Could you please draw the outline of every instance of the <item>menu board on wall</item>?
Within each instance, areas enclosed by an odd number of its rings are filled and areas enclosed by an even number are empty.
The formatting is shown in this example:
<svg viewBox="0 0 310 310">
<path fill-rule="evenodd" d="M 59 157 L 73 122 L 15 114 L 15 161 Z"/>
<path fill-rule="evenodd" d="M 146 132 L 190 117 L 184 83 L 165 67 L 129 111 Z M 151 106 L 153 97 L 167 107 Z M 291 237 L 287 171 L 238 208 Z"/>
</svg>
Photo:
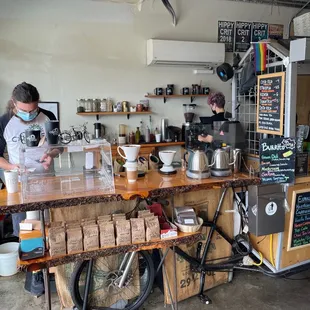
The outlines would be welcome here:
<svg viewBox="0 0 310 310">
<path fill-rule="evenodd" d="M 308 152 L 297 152 L 296 155 L 295 176 L 297 177 L 298 176 L 307 176 L 308 174 Z"/>
<path fill-rule="evenodd" d="M 237 21 L 236 24 L 235 46 L 235 51 L 238 52 L 245 52 L 250 48 L 251 42 L 251 38 L 252 22 L 247 22 Z"/>
<path fill-rule="evenodd" d="M 235 27 L 235 23 L 230 21 L 218 21 L 218 42 L 221 43 L 225 43 L 225 51 L 228 52 L 233 52 L 234 44 Z"/>
<path fill-rule="evenodd" d="M 259 152 L 260 162 L 260 176 L 262 184 L 293 183 L 295 179 L 295 162 L 296 142 L 294 138 L 288 138 L 278 137 L 280 138 L 260 139 L 260 148 Z"/>
<path fill-rule="evenodd" d="M 301 190 L 297 190 L 293 192 L 293 195 L 291 207 L 291 213 L 288 243 L 287 250 L 299 249 L 310 245 L 310 193 L 309 189 L 305 189 Z"/>
<path fill-rule="evenodd" d="M 284 92 L 285 72 L 280 72 L 278 73 L 270 74 L 266 74 L 258 76 L 258 80 L 257 105 L 257 132 L 270 134 L 277 135 L 283 135 L 283 121 L 284 99 Z"/>
<path fill-rule="evenodd" d="M 263 40 L 268 39 L 268 23 L 266 23 L 254 22 L 252 26 L 252 42 L 257 42 Z"/>
</svg>

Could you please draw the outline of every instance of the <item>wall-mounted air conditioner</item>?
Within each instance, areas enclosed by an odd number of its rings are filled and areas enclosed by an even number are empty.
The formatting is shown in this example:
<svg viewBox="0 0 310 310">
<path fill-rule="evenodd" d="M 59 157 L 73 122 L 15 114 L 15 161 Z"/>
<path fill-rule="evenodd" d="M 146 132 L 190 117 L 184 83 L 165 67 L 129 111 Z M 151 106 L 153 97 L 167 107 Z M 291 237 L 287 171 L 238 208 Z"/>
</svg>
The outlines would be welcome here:
<svg viewBox="0 0 310 310">
<path fill-rule="evenodd" d="M 205 67 L 205 68 L 217 66 L 225 61 L 225 44 L 221 43 L 196 42 L 184 41 L 160 40 L 150 39 L 147 42 L 147 65 L 155 65 L 178 66 L 197 68 Z"/>
</svg>

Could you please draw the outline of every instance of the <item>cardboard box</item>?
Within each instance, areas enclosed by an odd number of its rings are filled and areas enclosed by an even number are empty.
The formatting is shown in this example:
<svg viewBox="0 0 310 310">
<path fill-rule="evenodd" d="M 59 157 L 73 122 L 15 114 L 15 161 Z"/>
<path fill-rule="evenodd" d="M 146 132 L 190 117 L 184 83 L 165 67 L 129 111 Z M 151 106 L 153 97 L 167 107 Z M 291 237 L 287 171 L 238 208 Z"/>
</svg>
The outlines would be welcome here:
<svg viewBox="0 0 310 310">
<path fill-rule="evenodd" d="M 45 251 L 43 235 L 41 231 L 39 230 L 33 230 L 31 231 L 20 231 L 20 246 L 19 250 L 20 254 L 20 259 L 22 260 L 26 260 L 43 257 Z"/>
</svg>

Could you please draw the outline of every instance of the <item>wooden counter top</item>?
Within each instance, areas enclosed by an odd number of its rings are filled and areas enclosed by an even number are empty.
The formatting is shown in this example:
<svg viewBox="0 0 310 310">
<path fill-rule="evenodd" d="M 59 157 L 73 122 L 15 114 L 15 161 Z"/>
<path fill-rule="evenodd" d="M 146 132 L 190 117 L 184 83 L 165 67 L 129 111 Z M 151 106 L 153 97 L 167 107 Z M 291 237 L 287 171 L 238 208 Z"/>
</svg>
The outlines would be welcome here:
<svg viewBox="0 0 310 310">
<path fill-rule="evenodd" d="M 140 144 L 141 148 L 146 147 L 161 147 L 178 146 L 184 146 L 185 144 L 185 142 L 162 142 L 158 143 L 150 143 Z M 112 150 L 117 148 L 118 145 L 111 145 Z"/>
<path fill-rule="evenodd" d="M 104 194 L 100 191 L 95 191 L 83 192 L 70 195 L 62 195 L 58 194 L 46 196 L 41 196 L 32 200 L 23 200 L 20 193 L 8 194 L 5 189 L 0 191 L 0 214 L 40 210 L 52 208 L 60 208 L 72 206 L 134 199 L 138 196 L 154 198 L 161 197 L 168 197 L 176 194 L 204 189 L 232 187 L 239 187 L 257 184 L 260 184 L 260 179 L 246 175 L 241 173 L 233 175 L 229 177 L 212 177 L 207 179 L 197 180 L 189 179 L 186 175 L 184 171 L 178 170 L 177 175 L 168 176 L 162 175 L 156 171 L 151 171 L 143 178 L 132 184 L 128 183 L 125 177 L 115 177 L 115 194 Z"/>
</svg>

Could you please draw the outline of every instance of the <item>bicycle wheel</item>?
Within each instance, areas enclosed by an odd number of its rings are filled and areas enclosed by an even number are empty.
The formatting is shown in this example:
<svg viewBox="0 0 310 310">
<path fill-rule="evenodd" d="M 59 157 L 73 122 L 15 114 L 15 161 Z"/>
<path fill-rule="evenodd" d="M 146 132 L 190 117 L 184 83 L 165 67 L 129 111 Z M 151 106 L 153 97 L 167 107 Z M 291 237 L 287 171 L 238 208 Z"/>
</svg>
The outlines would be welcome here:
<svg viewBox="0 0 310 310">
<path fill-rule="evenodd" d="M 84 138 L 87 143 L 90 143 L 90 136 L 88 132 L 86 130 L 83 135 L 84 135 Z"/>
<path fill-rule="evenodd" d="M 88 304 L 95 309 L 122 309 L 131 310 L 138 309 L 144 302 L 150 293 L 153 285 L 154 277 L 154 268 L 151 256 L 148 252 L 141 251 L 137 253 L 123 288 L 117 287 L 117 281 L 120 277 L 121 273 L 119 267 L 125 254 L 98 258 L 94 263 L 91 278 L 91 283 L 88 298 Z M 70 280 L 70 288 L 72 300 L 78 309 L 82 309 L 83 305 L 84 289 L 87 270 L 89 261 L 83 261 L 76 264 Z"/>
<path fill-rule="evenodd" d="M 69 131 L 64 131 L 60 133 L 59 138 L 60 142 L 63 144 L 69 144 L 72 140 L 71 135 Z"/>
</svg>

